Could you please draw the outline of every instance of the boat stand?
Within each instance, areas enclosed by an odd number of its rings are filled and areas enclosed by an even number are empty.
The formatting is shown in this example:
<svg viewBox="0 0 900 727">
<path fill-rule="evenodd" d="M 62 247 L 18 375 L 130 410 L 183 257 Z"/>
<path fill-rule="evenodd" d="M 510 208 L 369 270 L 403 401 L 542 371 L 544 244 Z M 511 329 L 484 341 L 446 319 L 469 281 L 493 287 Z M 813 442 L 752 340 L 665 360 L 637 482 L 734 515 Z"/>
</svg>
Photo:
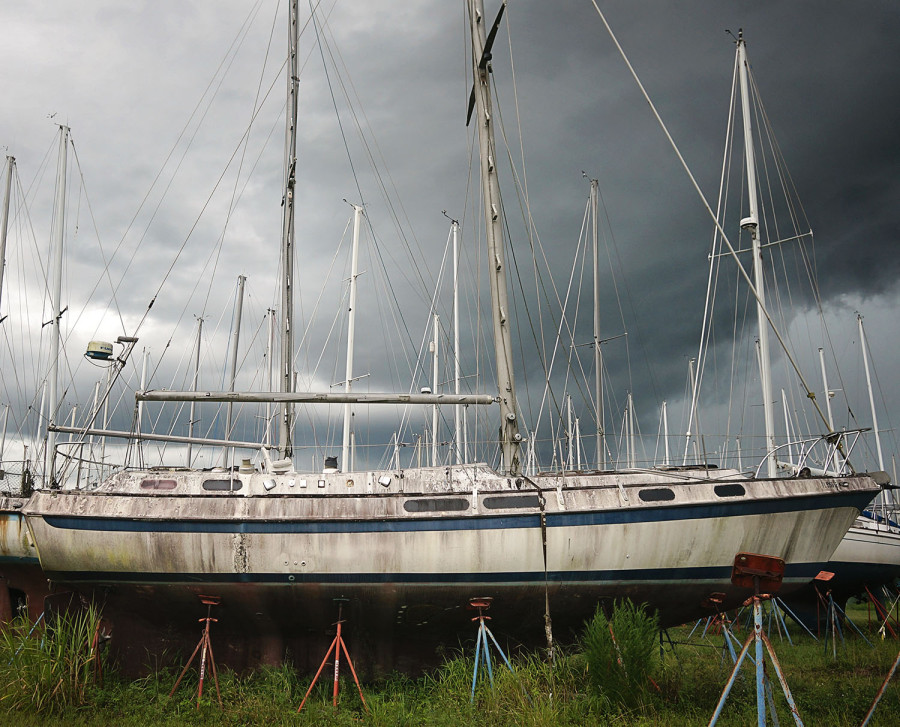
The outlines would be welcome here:
<svg viewBox="0 0 900 727">
<path fill-rule="evenodd" d="M 359 693 L 363 706 L 367 712 L 369 711 L 364 698 L 359 681 L 350 656 L 342 637 L 342 611 L 343 605 L 350 599 L 342 598 L 333 599 L 338 605 L 338 619 L 336 623 L 337 630 L 336 635 L 329 648 L 297 711 L 300 712 L 303 708 L 333 650 L 334 656 L 333 708 L 338 706 L 340 655 L 341 648 L 345 655 Z"/>
<path fill-rule="evenodd" d="M 887 586 L 883 586 L 883 593 L 889 605 L 887 608 L 877 596 L 870 590 L 868 586 L 865 586 L 865 590 L 869 598 L 867 611 L 870 625 L 871 625 L 871 608 L 874 607 L 877 619 L 882 622 L 878 630 L 883 640 L 886 636 L 886 630 L 889 631 L 892 638 L 897 638 L 897 633 L 891 624 L 891 622 L 900 629 L 900 622 L 896 615 L 892 615 L 892 611 L 897 607 L 900 596 L 895 599 L 892 594 L 888 591 Z"/>
<path fill-rule="evenodd" d="M 845 643 L 841 620 L 847 626 L 851 627 L 870 647 L 874 648 L 874 646 L 865 635 L 847 615 L 845 611 L 835 602 L 831 590 L 828 590 L 824 596 L 817 589 L 817 594 L 825 609 L 826 615 L 824 642 L 824 651 L 826 655 L 830 633 L 832 644 L 833 659 L 837 657 L 837 638 L 840 637 L 842 647 Z"/>
<path fill-rule="evenodd" d="M 479 665 L 482 661 L 487 672 L 492 689 L 494 685 L 493 670 L 488 641 L 488 636 L 496 648 L 509 671 L 514 674 L 511 664 L 494 636 L 485 622 L 491 620 L 490 616 L 485 615 L 485 611 L 491 607 L 492 597 L 477 597 L 469 599 L 468 608 L 478 610 L 478 615 L 470 620 L 479 622 L 476 644 L 476 652 L 470 696 L 470 702 L 474 702 L 475 689 L 479 670 Z"/>
<path fill-rule="evenodd" d="M 220 709 L 224 709 L 221 696 L 210 636 L 210 624 L 219 620 L 211 617 L 211 607 L 220 604 L 221 600 L 219 596 L 204 596 L 199 596 L 201 603 L 207 606 L 207 617 L 197 620 L 205 625 L 200 640 L 190 658 L 176 681 L 169 695 L 170 699 L 174 694 L 195 657 L 200 652 L 200 665 L 197 704 L 198 710 L 202 696 L 206 670 L 207 654 L 216 689 Z"/>
<path fill-rule="evenodd" d="M 900 662 L 900 651 L 898 654 L 888 674 L 878 692 L 873 702 L 860 727 L 866 727 L 870 721 L 877 705 L 884 693 Z"/>
<path fill-rule="evenodd" d="M 796 615 L 782 599 L 776 596 L 772 598 L 773 603 L 777 603 L 781 609 L 791 616 L 794 622 L 800 625 L 810 637 L 817 641 L 818 641 L 818 637 L 813 633 L 800 617 Z M 785 622 L 785 631 L 787 631 L 787 627 Z"/>
<path fill-rule="evenodd" d="M 772 596 L 760 592 L 763 588 L 768 591 L 775 591 L 780 587 L 784 570 L 784 561 L 776 557 L 745 553 L 739 553 L 735 558 L 731 580 L 736 587 L 753 587 L 754 595 L 744 604 L 753 606 L 754 627 L 743 646 L 709 723 L 709 727 L 716 724 L 742 664 L 749 652 L 750 645 L 755 644 L 755 662 L 757 694 L 757 717 L 758 727 L 765 727 L 767 723 L 767 706 L 772 715 L 774 725 L 778 724 L 771 684 L 766 674 L 763 647 L 764 644 L 777 675 L 795 723 L 799 727 L 804 726 L 773 648 L 763 628 L 763 600 L 769 600 Z"/>
</svg>

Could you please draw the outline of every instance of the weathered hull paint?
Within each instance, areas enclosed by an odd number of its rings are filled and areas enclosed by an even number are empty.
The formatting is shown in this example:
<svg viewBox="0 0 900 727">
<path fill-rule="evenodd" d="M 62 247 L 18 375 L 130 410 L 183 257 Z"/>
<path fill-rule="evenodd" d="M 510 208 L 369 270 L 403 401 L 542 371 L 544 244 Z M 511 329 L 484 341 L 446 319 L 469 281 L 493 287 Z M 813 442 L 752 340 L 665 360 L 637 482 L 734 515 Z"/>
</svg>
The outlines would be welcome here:
<svg viewBox="0 0 900 727">
<path fill-rule="evenodd" d="M 211 493 L 201 484 L 211 473 L 127 473 L 93 491 L 36 492 L 25 511 L 44 568 L 53 581 L 90 593 L 131 621 L 171 625 L 196 619 L 198 594 L 222 595 L 218 629 L 266 646 L 259 654 L 291 648 L 295 655 L 304 636 L 324 633 L 334 618 L 332 598 L 351 598 L 350 612 L 360 639 L 369 643 L 361 662 L 395 667 L 411 654 L 421 663 L 442 643 L 455 644 L 471 630 L 465 605 L 470 597 L 493 595 L 495 624 L 521 643 L 537 643 L 543 638 L 544 602 L 548 596 L 555 631 L 564 638 L 577 631 L 602 600 L 629 597 L 659 610 L 663 625 L 677 624 L 710 612 L 707 597 L 717 592 L 724 609 L 747 597 L 730 585 L 731 564 L 737 552 L 756 552 L 785 558 L 787 588 L 805 584 L 831 556 L 850 524 L 878 490 L 869 478 L 770 480 L 711 479 L 707 473 L 675 476 L 659 472 L 534 477 L 528 482 L 501 477 L 485 467 L 437 468 L 403 473 L 371 473 L 308 476 L 304 495 L 297 475 L 232 475 L 242 486 L 239 492 Z M 175 481 L 172 490 L 146 492 L 140 485 L 151 478 Z"/>
<path fill-rule="evenodd" d="M 0 497 L 0 624 L 6 623 L 14 617 L 22 606 L 26 603 L 29 617 L 33 620 L 40 616 L 43 609 L 43 600 L 49 592 L 47 578 L 40 565 L 36 550 L 22 511 L 26 501 L 22 498 L 10 497 Z"/>
</svg>

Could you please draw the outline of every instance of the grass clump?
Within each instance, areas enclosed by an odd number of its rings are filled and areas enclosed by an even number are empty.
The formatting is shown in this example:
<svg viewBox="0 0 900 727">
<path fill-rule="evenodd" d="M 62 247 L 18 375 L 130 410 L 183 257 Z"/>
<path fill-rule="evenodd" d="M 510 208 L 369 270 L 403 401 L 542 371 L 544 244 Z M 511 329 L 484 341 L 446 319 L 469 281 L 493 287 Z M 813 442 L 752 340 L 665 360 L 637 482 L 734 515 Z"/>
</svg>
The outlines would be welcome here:
<svg viewBox="0 0 900 727">
<path fill-rule="evenodd" d="M 95 606 L 90 605 L 84 608 L 55 612 L 50 620 L 31 624 L 25 616 L 18 617 L 0 633 L 0 704 L 8 710 L 29 710 L 41 714 L 56 712 L 66 708 L 81 707 L 87 703 L 89 687 L 93 685 L 97 658 L 95 642 L 101 616 Z"/>
<path fill-rule="evenodd" d="M 584 653 L 588 669 L 589 683 L 596 693 L 604 696 L 615 704 L 630 708 L 647 704 L 649 690 L 657 688 L 654 679 L 658 674 L 660 659 L 657 642 L 659 627 L 657 613 L 649 613 L 645 604 L 637 606 L 628 599 L 614 603 L 610 617 L 598 606 L 596 613 L 586 626 L 583 642 Z"/>
</svg>

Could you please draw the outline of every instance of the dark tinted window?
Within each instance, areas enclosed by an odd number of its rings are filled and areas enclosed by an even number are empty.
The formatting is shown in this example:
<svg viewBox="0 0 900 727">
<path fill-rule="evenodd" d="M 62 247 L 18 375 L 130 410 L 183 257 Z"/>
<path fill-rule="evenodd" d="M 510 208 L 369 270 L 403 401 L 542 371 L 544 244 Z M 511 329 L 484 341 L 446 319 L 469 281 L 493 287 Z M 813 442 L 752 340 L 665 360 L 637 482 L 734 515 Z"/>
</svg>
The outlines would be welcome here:
<svg viewBox="0 0 900 727">
<path fill-rule="evenodd" d="M 176 481 L 169 479 L 143 479 L 140 485 L 141 489 L 158 490 L 173 490 L 176 486 Z"/>
<path fill-rule="evenodd" d="M 739 484 L 725 484 L 721 485 L 715 485 L 714 490 L 715 494 L 720 497 L 730 497 L 743 496 L 745 493 L 745 488 Z"/>
<path fill-rule="evenodd" d="M 461 498 L 429 498 L 423 499 L 407 500 L 404 504 L 404 509 L 408 512 L 426 512 L 449 511 L 461 511 L 469 509 L 469 503 L 467 499 Z"/>
<path fill-rule="evenodd" d="M 540 498 L 536 495 L 520 495 L 518 496 L 489 496 L 484 498 L 483 503 L 485 507 L 491 509 L 514 508 L 540 508 Z"/>
<path fill-rule="evenodd" d="M 241 489 L 243 482 L 239 479 L 217 479 L 215 480 L 205 480 L 202 484 L 203 489 L 213 491 L 237 491 Z"/>
<path fill-rule="evenodd" d="M 639 491 L 639 495 L 640 499 L 647 502 L 662 501 L 671 501 L 675 499 L 675 495 L 674 491 L 668 488 L 650 488 Z"/>
</svg>

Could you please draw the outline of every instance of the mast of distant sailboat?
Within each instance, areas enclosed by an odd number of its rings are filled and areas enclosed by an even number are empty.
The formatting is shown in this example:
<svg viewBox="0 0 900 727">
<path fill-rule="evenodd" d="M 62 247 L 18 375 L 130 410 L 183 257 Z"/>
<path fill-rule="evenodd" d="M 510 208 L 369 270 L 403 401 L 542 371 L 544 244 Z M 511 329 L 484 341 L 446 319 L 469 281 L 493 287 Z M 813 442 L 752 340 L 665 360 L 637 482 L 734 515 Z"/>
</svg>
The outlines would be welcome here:
<svg viewBox="0 0 900 727">
<path fill-rule="evenodd" d="M 52 487 L 56 487 L 54 465 L 56 442 L 56 432 L 51 428 L 56 422 L 58 403 L 58 365 L 60 353 L 60 330 L 63 244 L 65 229 L 65 214 L 67 159 L 69 128 L 60 124 L 60 137 L 55 204 L 53 222 L 51 265 L 52 282 L 50 287 L 51 305 L 51 319 L 46 323 L 51 327 L 48 381 L 48 428 L 46 446 L 45 480 Z"/>
</svg>

